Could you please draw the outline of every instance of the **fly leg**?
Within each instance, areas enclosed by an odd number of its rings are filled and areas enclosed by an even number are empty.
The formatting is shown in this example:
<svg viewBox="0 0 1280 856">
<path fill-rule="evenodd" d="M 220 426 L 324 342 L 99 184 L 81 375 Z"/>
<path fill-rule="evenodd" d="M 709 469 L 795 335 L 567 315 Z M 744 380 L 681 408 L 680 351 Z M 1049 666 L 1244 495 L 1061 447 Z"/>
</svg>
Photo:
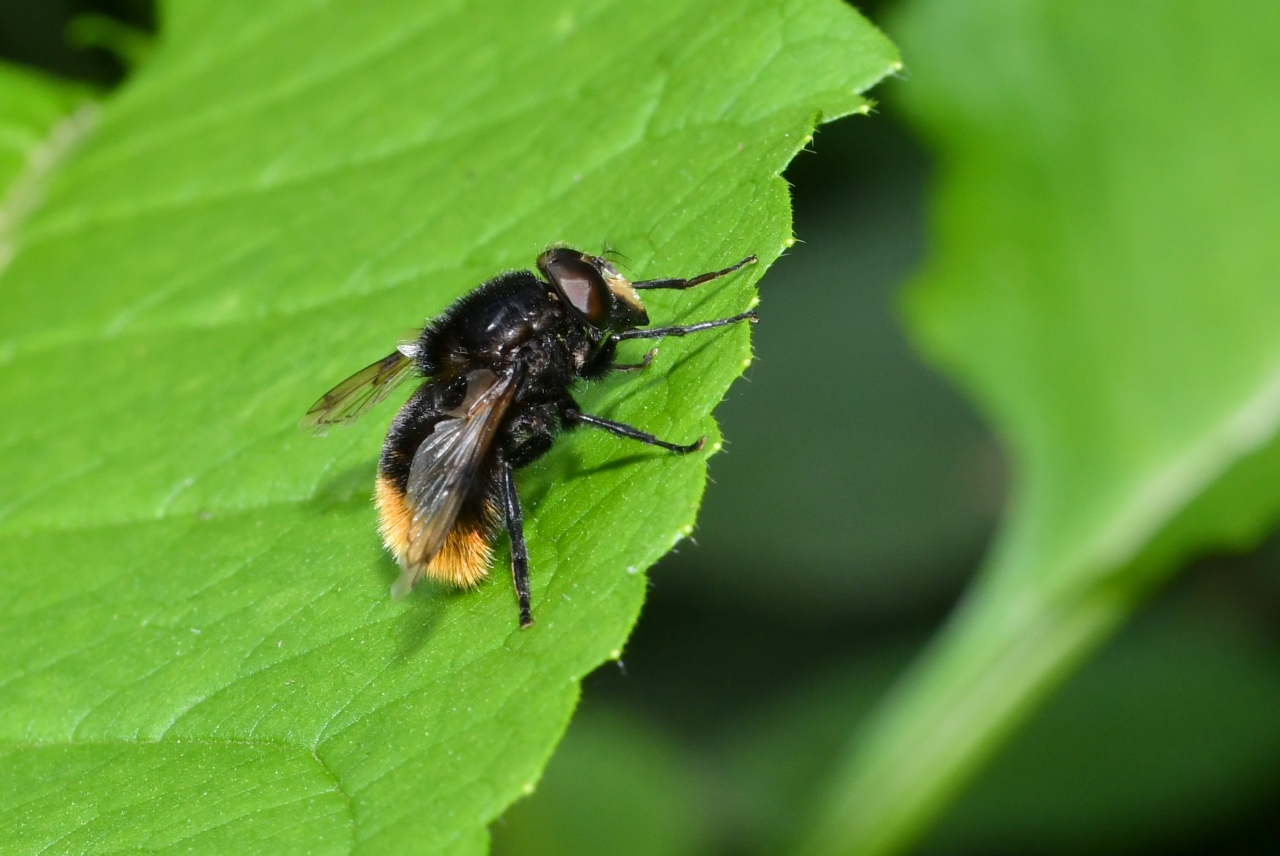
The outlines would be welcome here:
<svg viewBox="0 0 1280 856">
<path fill-rule="evenodd" d="M 727 275 L 747 265 L 756 263 L 758 258 L 754 255 L 750 255 L 732 266 L 719 270 L 701 274 L 690 279 L 674 278 L 652 280 L 635 282 L 631 284 L 633 288 L 640 290 L 647 289 L 676 289 L 681 290 L 695 287 L 704 283 Z"/>
<path fill-rule="evenodd" d="M 645 444 L 660 447 L 679 454 L 685 454 L 701 450 L 706 442 L 704 437 L 691 444 L 685 445 L 674 444 L 660 439 L 654 435 L 626 424 L 583 413 L 575 409 L 569 409 L 564 412 L 564 419 L 571 425 L 582 424 L 602 429 L 618 436 L 638 441 Z"/>
<path fill-rule="evenodd" d="M 529 562 L 527 547 L 523 531 L 523 515 L 516 487 L 513 469 L 505 459 L 498 463 L 501 475 L 503 507 L 505 522 L 510 541 L 513 584 L 518 600 L 521 629 L 526 629 L 533 624 L 530 606 Z"/>
<path fill-rule="evenodd" d="M 634 339 L 642 339 L 659 338 L 667 336 L 682 336 L 724 326 L 743 321 L 754 323 L 758 320 L 754 311 L 747 311 L 730 317 L 696 323 L 688 325 L 676 325 L 664 327 L 626 330 L 613 334 L 613 339 L 620 341 Z"/>
</svg>

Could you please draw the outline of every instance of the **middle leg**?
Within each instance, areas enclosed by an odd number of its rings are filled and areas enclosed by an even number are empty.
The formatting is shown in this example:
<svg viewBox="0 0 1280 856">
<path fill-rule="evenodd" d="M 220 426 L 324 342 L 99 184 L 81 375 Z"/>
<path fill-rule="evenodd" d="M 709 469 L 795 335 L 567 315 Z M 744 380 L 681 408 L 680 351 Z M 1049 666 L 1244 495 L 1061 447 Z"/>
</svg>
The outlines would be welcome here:
<svg viewBox="0 0 1280 856">
<path fill-rule="evenodd" d="M 685 454 L 701 450 L 705 444 L 705 437 L 687 445 L 675 444 L 659 439 L 654 435 L 626 424 L 584 413 L 575 409 L 565 410 L 564 418 L 569 425 L 582 424 L 602 429 L 616 435 L 668 450 L 680 454 Z"/>
</svg>

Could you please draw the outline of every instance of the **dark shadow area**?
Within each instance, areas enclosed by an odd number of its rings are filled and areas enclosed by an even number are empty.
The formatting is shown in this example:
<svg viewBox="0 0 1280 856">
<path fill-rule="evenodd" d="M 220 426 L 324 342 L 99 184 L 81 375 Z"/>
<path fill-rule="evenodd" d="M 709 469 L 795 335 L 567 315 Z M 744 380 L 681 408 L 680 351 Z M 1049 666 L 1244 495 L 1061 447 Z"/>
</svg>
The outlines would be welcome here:
<svg viewBox="0 0 1280 856">
<path fill-rule="evenodd" d="M 426 579 L 405 598 L 414 607 L 396 622 L 400 641 L 399 662 L 407 666 L 413 655 L 430 641 L 441 618 L 451 604 L 471 593 L 446 587 Z M 401 572 L 393 558 L 383 550 L 386 584 L 389 588 Z"/>
<path fill-rule="evenodd" d="M 114 86 L 123 79 L 127 70 L 121 59 L 102 47 L 78 45 L 72 22 L 90 16 L 101 16 L 142 32 L 154 33 L 156 29 L 156 12 L 153 0 L 0 0 L 0 57 L 8 61 L 35 67 L 52 74 L 102 86 Z"/>
</svg>

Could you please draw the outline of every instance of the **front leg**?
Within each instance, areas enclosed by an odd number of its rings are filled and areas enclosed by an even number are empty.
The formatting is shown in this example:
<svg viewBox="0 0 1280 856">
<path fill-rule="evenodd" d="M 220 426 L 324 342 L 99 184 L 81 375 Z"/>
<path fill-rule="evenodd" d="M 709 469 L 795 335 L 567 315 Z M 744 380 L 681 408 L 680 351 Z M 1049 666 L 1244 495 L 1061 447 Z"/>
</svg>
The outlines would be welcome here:
<svg viewBox="0 0 1280 856">
<path fill-rule="evenodd" d="M 660 338 L 667 336 L 682 336 L 717 328 L 745 321 L 756 323 L 758 319 L 754 311 L 750 310 L 730 317 L 695 323 L 687 325 L 676 325 L 646 329 L 642 328 L 627 330 L 614 334 L 612 338 L 617 341 L 633 339 Z"/>
<path fill-rule="evenodd" d="M 632 283 L 632 287 L 638 290 L 647 289 L 688 289 L 727 275 L 736 271 L 744 266 L 757 263 L 756 255 L 750 255 L 737 263 L 726 268 L 701 274 L 690 279 L 676 278 L 671 278 L 640 281 Z"/>
</svg>

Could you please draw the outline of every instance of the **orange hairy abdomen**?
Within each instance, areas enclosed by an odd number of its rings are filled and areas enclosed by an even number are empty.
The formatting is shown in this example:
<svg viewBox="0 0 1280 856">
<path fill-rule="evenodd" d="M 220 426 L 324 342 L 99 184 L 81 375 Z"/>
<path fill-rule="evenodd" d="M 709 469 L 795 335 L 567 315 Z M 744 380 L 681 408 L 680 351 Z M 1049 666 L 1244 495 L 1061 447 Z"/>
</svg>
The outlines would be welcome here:
<svg viewBox="0 0 1280 856">
<path fill-rule="evenodd" d="M 484 522 L 464 513 L 454 524 L 443 546 L 422 570 L 422 575 L 450 586 L 461 588 L 472 588 L 487 576 L 492 557 L 492 544 Z M 386 547 L 404 568 L 409 551 L 413 514 L 406 504 L 404 493 L 385 476 L 379 473 L 376 483 L 375 498 L 380 520 L 379 531 Z"/>
</svg>

